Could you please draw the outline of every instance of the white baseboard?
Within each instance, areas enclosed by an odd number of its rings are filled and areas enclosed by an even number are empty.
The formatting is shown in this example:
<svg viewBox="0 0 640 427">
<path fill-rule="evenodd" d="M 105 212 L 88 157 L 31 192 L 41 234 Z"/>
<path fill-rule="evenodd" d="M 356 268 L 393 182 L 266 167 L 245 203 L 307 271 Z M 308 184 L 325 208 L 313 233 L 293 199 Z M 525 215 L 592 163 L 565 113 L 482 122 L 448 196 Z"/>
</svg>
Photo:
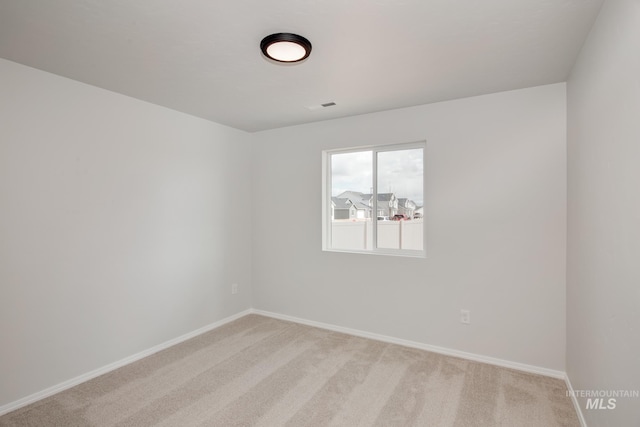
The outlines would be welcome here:
<svg viewBox="0 0 640 427">
<path fill-rule="evenodd" d="M 565 372 L 490 357 L 432 345 L 397 338 L 369 332 L 334 325 L 256 309 L 248 309 L 153 347 L 105 366 L 79 376 L 0 407 L 0 416 L 70 388 L 109 372 L 132 363 L 165 349 L 250 314 L 256 314 L 315 327 L 361 337 L 423 350 L 526 372 L 562 379 L 566 382 L 568 389 L 572 391 L 570 382 Z M 572 397 L 578 416 L 583 427 L 587 427 L 576 398 Z"/>
<path fill-rule="evenodd" d="M 370 339 L 433 352 L 446 355 L 503 367 L 526 372 L 555 378 L 565 380 L 566 376 L 565 372 L 491 357 L 447 348 L 392 337 L 378 334 L 334 325 L 295 317 L 256 309 L 252 309 L 251 312 L 256 314 L 329 330 Z"/>
<path fill-rule="evenodd" d="M 134 362 L 199 335 L 217 328 L 223 325 L 252 313 L 251 308 L 178 337 L 165 342 L 143 351 L 110 364 L 53 386 L 46 389 L 0 407 L 0 416 L 60 392 L 119 368 Z"/>
<path fill-rule="evenodd" d="M 572 385 L 568 376 L 568 374 L 565 374 L 565 383 L 569 392 L 580 423 L 582 427 L 587 427 L 587 424 L 576 396 Z"/>
</svg>

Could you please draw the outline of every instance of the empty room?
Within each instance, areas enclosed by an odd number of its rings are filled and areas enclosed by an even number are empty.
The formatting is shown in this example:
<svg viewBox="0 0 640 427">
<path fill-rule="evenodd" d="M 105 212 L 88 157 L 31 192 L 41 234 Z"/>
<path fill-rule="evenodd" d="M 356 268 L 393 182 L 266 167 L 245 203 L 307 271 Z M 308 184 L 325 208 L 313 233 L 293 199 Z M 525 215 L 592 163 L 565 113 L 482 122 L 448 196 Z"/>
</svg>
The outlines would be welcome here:
<svg viewBox="0 0 640 427">
<path fill-rule="evenodd" d="M 640 2 L 636 0 L 472 0 L 178 1 L 0 0 L 0 426 L 640 426 Z"/>
</svg>

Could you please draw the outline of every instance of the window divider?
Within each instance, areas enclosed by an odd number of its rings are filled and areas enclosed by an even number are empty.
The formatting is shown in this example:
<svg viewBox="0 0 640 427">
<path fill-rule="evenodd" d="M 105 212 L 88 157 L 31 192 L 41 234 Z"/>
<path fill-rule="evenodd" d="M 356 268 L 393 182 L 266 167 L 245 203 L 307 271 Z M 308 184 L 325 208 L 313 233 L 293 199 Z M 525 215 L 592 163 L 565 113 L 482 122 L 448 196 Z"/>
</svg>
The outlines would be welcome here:
<svg viewBox="0 0 640 427">
<path fill-rule="evenodd" d="M 372 240 L 372 250 L 374 251 L 378 249 L 377 229 L 378 207 L 378 200 L 377 177 L 377 152 L 374 148 L 371 152 L 372 154 L 372 165 L 373 169 L 372 174 L 372 186 L 373 190 L 372 199 L 373 199 L 371 216 Z"/>
</svg>

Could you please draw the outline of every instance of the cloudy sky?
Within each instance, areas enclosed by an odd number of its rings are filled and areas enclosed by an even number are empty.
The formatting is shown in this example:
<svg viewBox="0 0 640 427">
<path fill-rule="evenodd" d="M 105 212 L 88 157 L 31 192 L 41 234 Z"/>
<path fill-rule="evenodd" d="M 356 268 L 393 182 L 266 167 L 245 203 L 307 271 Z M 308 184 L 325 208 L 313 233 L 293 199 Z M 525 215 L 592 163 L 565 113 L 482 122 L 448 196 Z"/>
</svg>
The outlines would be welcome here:
<svg viewBox="0 0 640 427">
<path fill-rule="evenodd" d="M 378 153 L 378 193 L 394 192 L 398 198 L 408 198 L 416 202 L 419 206 L 423 206 L 423 156 L 422 149 L 410 149 L 406 150 L 398 150 Z M 332 175 L 332 195 L 336 196 L 345 191 L 351 190 L 371 194 L 373 185 L 372 160 L 372 152 L 365 152 L 343 153 L 331 155 Z"/>
</svg>

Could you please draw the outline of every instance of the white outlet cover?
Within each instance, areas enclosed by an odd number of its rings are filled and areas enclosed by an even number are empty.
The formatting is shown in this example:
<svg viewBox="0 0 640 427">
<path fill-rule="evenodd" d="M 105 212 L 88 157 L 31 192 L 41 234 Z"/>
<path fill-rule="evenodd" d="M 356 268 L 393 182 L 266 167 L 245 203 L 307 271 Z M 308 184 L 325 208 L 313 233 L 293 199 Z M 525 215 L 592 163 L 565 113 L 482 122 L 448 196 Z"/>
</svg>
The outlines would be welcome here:
<svg viewBox="0 0 640 427">
<path fill-rule="evenodd" d="M 470 324 L 470 311 L 468 310 L 464 310 L 463 308 L 460 313 L 460 319 L 461 323 L 466 324 Z"/>
</svg>

